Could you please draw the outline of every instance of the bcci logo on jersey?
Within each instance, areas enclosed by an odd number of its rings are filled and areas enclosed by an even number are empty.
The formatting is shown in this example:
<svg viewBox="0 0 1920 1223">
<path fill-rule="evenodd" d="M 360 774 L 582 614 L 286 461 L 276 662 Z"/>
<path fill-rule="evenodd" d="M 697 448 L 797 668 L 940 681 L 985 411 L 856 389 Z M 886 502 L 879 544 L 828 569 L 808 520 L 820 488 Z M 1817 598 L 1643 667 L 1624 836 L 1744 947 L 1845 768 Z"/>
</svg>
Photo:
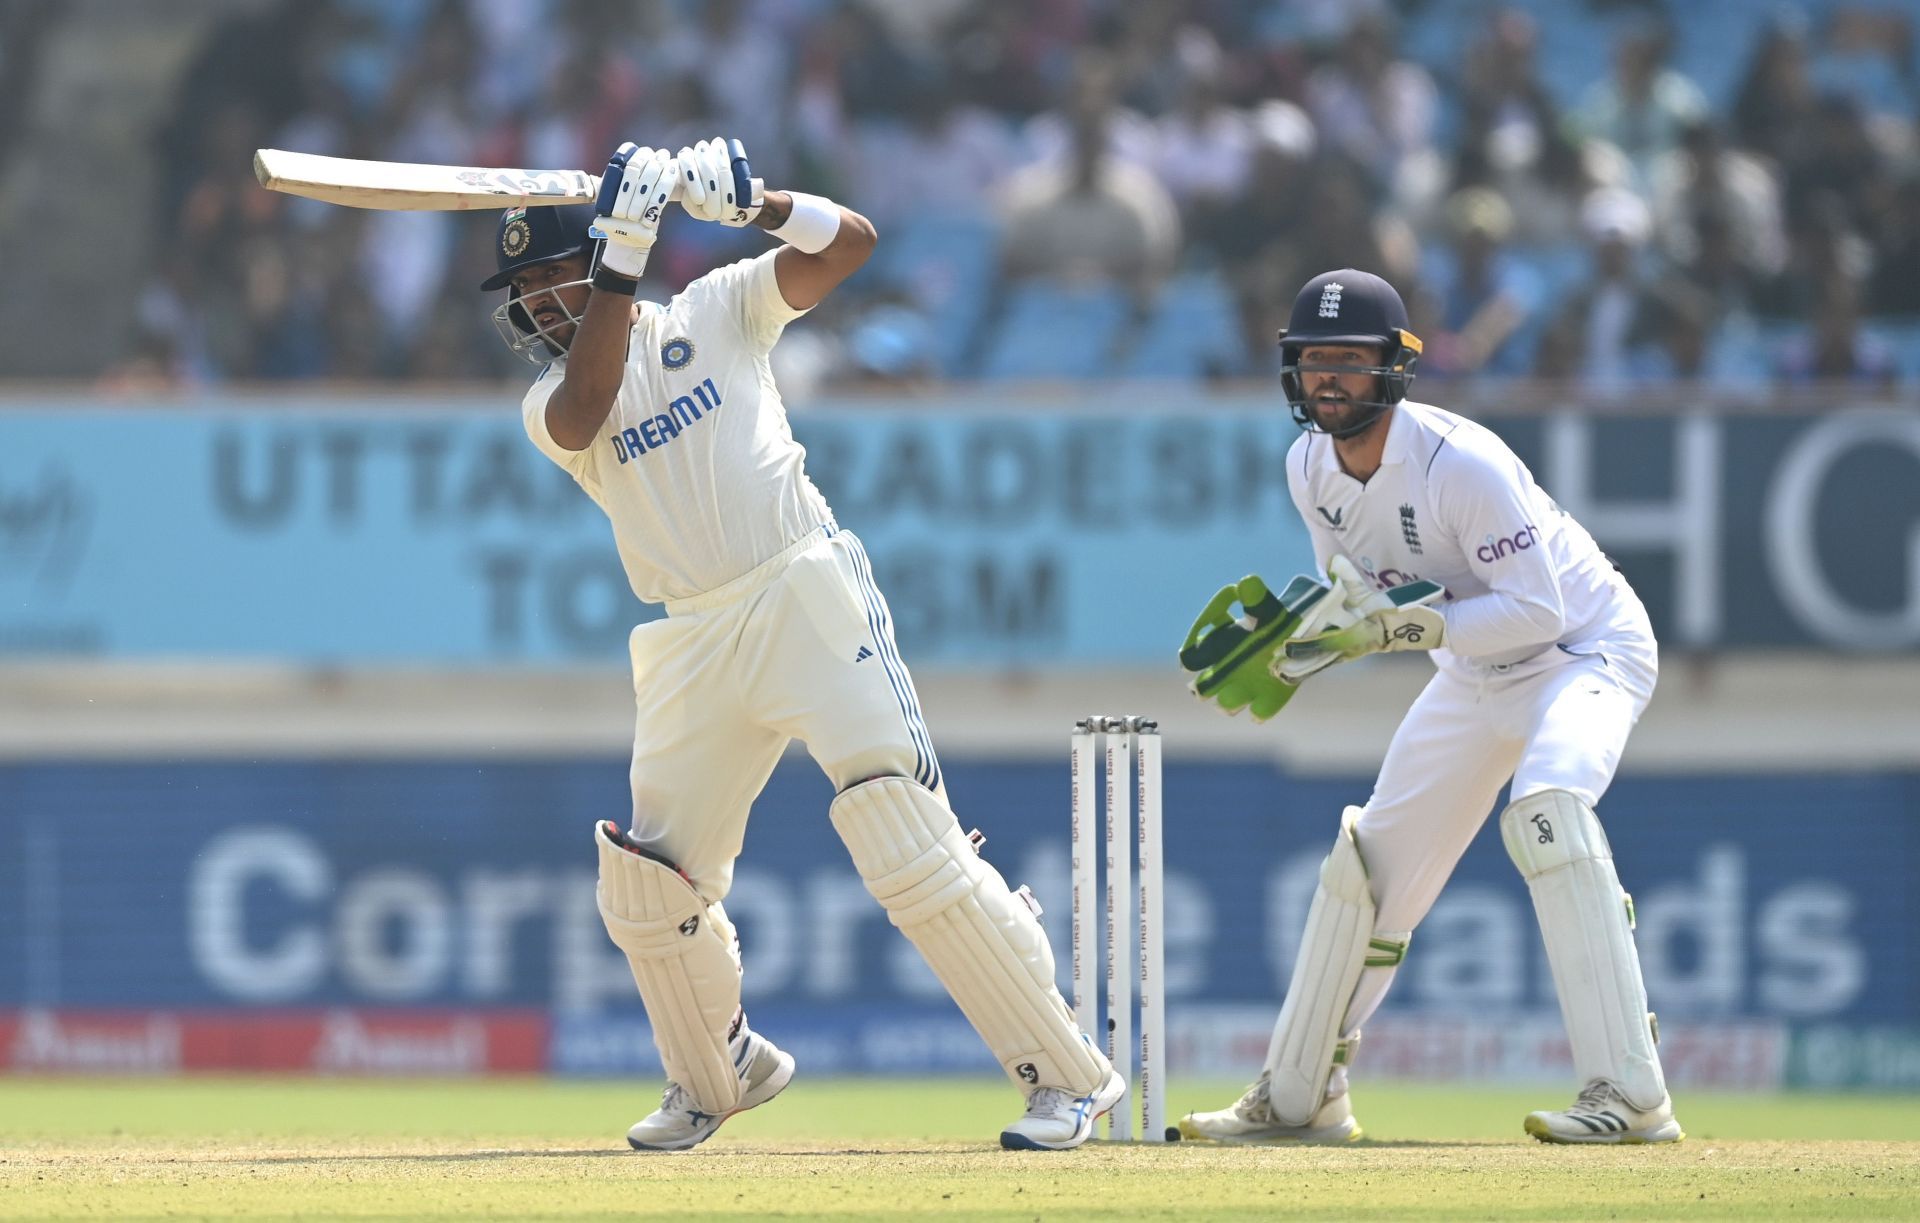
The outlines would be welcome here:
<svg viewBox="0 0 1920 1223">
<path fill-rule="evenodd" d="M 668 371 L 676 371 L 688 366 L 695 355 L 695 347 L 687 338 L 679 337 L 668 340 L 661 348 L 661 363 Z"/>
</svg>

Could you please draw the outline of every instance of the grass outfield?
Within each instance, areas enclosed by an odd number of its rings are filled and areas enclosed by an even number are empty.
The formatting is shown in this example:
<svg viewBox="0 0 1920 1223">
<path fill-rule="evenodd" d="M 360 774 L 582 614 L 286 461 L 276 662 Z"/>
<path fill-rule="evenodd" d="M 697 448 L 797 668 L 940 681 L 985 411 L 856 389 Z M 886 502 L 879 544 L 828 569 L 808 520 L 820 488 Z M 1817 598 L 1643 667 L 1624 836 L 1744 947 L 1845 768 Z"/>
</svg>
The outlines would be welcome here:
<svg viewBox="0 0 1920 1223">
<path fill-rule="evenodd" d="M 1095 1145 L 1070 1154 L 1000 1152 L 994 1138 L 1019 1105 L 1014 1092 L 994 1081 L 800 1080 L 774 1104 L 732 1120 L 702 1148 L 675 1156 L 626 1152 L 623 1130 L 654 1103 L 635 1085 L 514 1080 L 397 1083 L 347 1080 L 0 1080 L 0 1219 L 134 1218 L 577 1219 L 618 1215 L 693 1218 L 880 1218 L 916 1214 L 948 1219 L 1226 1218 L 1723 1219 L 1920 1217 L 1920 1102 L 1910 1097 L 1681 1095 L 1687 1142 L 1662 1148 L 1547 1148 L 1521 1136 L 1524 1111 L 1560 1101 L 1557 1094 L 1368 1084 L 1355 1097 L 1369 1140 L 1338 1149 L 1221 1148 L 1205 1144 Z M 1229 1103 L 1239 1083 L 1177 1084 L 1169 1113 Z"/>
</svg>

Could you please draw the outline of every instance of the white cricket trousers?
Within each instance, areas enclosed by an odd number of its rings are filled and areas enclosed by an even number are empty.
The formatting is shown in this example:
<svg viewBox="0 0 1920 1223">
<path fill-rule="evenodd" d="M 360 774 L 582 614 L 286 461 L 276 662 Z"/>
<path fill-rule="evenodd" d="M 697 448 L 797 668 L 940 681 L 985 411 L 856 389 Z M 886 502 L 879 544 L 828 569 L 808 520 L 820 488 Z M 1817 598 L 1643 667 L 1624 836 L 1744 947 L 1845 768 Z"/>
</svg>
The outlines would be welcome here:
<svg viewBox="0 0 1920 1223">
<path fill-rule="evenodd" d="M 730 887 L 750 811 L 790 740 L 801 740 L 838 791 L 875 775 L 897 775 L 915 779 L 945 797 L 941 773 L 912 682 L 894 642 L 891 618 L 861 543 L 851 532 L 824 526 L 734 582 L 701 596 L 667 604 L 667 617 L 637 626 L 629 637 L 637 710 L 631 773 L 633 837 L 678 864 L 709 904 L 723 899 Z M 801 814 L 828 832 L 821 811 Z"/>
<path fill-rule="evenodd" d="M 1355 829 L 1376 907 L 1376 930 L 1412 932 L 1428 913 L 1465 850 L 1492 811 L 1502 786 L 1512 777 L 1512 800 L 1548 789 L 1565 789 L 1595 808 L 1611 782 L 1631 730 L 1650 699 L 1658 674 L 1657 646 L 1639 601 L 1629 593 L 1624 626 L 1605 640 L 1572 654 L 1561 648 L 1504 672 L 1487 670 L 1475 681 L 1439 671 L 1416 699 L 1394 735 L 1372 794 Z M 1343 1036 L 1358 1031 L 1382 1001 L 1395 974 L 1394 968 L 1367 968 L 1349 1006 Z"/>
</svg>

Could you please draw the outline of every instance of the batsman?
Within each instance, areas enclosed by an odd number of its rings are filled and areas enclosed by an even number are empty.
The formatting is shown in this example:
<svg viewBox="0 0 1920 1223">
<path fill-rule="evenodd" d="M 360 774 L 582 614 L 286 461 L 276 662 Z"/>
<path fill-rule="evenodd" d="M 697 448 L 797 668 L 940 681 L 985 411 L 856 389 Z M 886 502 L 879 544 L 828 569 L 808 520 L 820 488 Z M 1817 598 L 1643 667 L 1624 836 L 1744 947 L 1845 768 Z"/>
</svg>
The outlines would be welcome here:
<svg viewBox="0 0 1920 1223">
<path fill-rule="evenodd" d="M 1510 779 L 1510 801 L 1498 816 L 1504 845 L 1530 888 L 1581 1086 L 1570 1108 L 1529 1113 L 1525 1132 L 1555 1143 L 1657 1143 L 1683 1138 L 1665 1083 L 1633 936 L 1633 913 L 1595 809 L 1608 789 L 1628 737 L 1655 688 L 1658 649 L 1642 602 L 1585 528 L 1560 508 L 1500 438 L 1466 418 L 1407 398 L 1421 348 L 1397 291 L 1376 275 L 1347 268 L 1317 276 L 1299 292 L 1280 338 L 1282 387 L 1301 432 L 1287 455 L 1288 484 L 1325 578 L 1298 578 L 1276 596 L 1253 577 L 1219 592 L 1195 625 L 1181 653 L 1199 696 L 1263 720 L 1280 712 L 1307 679 L 1343 662 L 1378 652 L 1427 651 L 1437 669 L 1398 727 L 1366 805 L 1345 808 L 1327 858 L 1260 1077 L 1232 1107 L 1183 1118 L 1183 1137 L 1232 1143 L 1339 1143 L 1360 1137 L 1348 1084 L 1364 1025 L 1383 1000 L 1417 928 Z"/>
<path fill-rule="evenodd" d="M 636 709 L 629 820 L 596 824 L 597 904 L 610 938 L 627 958 L 669 1080 L 658 1107 L 627 1132 L 635 1150 L 682 1151 L 706 1141 L 728 1117 L 770 1102 L 792 1081 L 796 1059 L 746 1022 L 737 932 L 724 907 L 754 804 L 790 741 L 801 741 L 835 788 L 826 815 L 871 895 L 930 966 L 1027 1104 L 999 1136 L 1007 1149 L 1067 1150 L 1086 1143 L 1096 1119 L 1121 1101 L 1127 1082 L 1078 1030 L 1054 984 L 1055 961 L 1030 892 L 1011 889 L 957 822 L 925 719 L 868 555 L 809 479 L 769 358 L 783 332 L 866 262 L 878 238 L 868 219 L 822 196 L 767 189 L 752 178 L 741 142 L 712 138 L 672 153 L 623 142 L 610 159 L 594 206 L 508 210 L 496 229 L 497 271 L 481 288 L 508 291 L 493 317 L 508 345 L 542 367 L 521 405 L 528 438 L 605 511 L 634 594 L 664 606 L 665 617 L 637 625 L 629 639 Z M 699 277 L 661 305 L 636 297 L 666 209 L 674 202 L 695 221 L 765 230 L 778 246 Z"/>
</svg>

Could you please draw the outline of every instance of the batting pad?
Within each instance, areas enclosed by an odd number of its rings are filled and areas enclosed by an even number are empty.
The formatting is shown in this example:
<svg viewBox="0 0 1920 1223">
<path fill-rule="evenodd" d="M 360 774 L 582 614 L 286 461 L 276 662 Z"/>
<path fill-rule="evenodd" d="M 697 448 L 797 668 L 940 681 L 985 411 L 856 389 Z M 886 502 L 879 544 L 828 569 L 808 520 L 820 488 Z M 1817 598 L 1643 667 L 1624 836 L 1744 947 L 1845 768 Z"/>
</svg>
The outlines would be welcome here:
<svg viewBox="0 0 1920 1223">
<path fill-rule="evenodd" d="M 1318 889 L 1312 901 L 1302 942 L 1268 1052 L 1269 1100 L 1274 1118 L 1288 1125 L 1305 1126 L 1324 1104 L 1327 1087 L 1337 1059 L 1344 1065 L 1358 1041 L 1358 1032 L 1344 1043 L 1342 1028 L 1364 967 L 1396 967 L 1402 960 L 1411 935 L 1375 934 L 1375 906 L 1352 828 L 1363 809 L 1346 807 L 1334 847 L 1322 864 Z"/>
<path fill-rule="evenodd" d="M 1640 965 L 1632 936 L 1631 901 L 1619 883 L 1608 842 L 1593 810 L 1574 793 L 1552 788 L 1513 801 L 1501 815 L 1501 831 L 1507 850 L 1527 881 L 1542 932 L 1568 1035 L 1576 1073 L 1583 1084 L 1599 1078 L 1611 1081 L 1635 1108 L 1652 1111 L 1665 1101 L 1667 1093 L 1656 1049 Z"/>
<path fill-rule="evenodd" d="M 703 1112 L 721 1114 L 732 1111 L 740 1101 L 741 1080 L 729 1048 L 729 1029 L 740 1005 L 740 969 L 733 928 L 718 903 L 709 906 L 678 871 L 664 861 L 643 856 L 612 840 L 613 826 L 602 821 L 594 832 L 599 856 L 598 908 L 612 941 L 625 953 L 652 1027 L 654 1039 L 668 1077 L 690 1093 Z"/>
<path fill-rule="evenodd" d="M 1107 1082 L 1110 1064 L 1078 1031 L 1072 1012 L 1055 987 L 1055 961 L 1038 918 L 970 844 L 946 803 L 927 789 L 904 777 L 881 777 L 851 787 L 836 797 L 829 814 L 869 892 L 884 906 L 892 923 L 914 944 L 1013 1081 L 1025 1092 L 1037 1086 L 1063 1087 L 1080 1096 L 1091 1093 Z"/>
</svg>

